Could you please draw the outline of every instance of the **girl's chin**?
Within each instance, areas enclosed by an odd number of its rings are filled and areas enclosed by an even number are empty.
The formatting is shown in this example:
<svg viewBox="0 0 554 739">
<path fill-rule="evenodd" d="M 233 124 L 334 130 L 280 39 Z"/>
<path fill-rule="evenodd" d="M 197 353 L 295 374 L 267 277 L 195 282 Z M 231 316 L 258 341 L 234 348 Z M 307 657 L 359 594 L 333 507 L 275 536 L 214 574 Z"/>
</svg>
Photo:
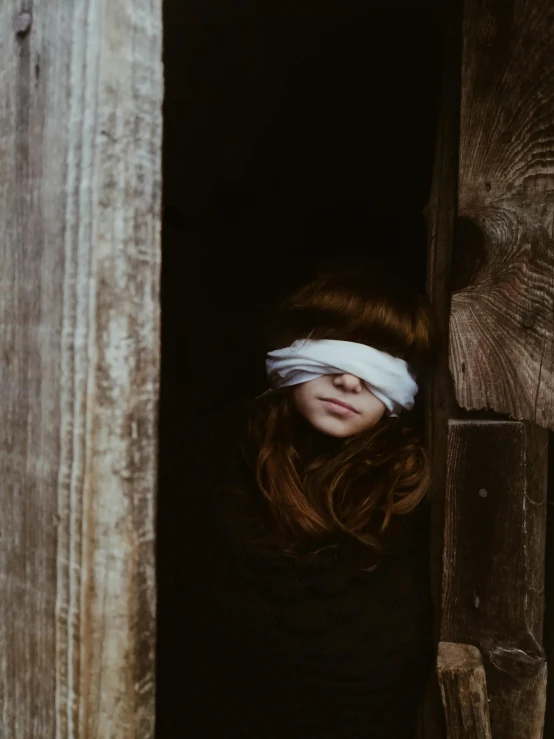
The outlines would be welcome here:
<svg viewBox="0 0 554 739">
<path fill-rule="evenodd" d="M 351 424 L 342 422 L 338 419 L 330 421 L 329 419 L 324 419 L 320 421 L 311 422 L 311 425 L 319 432 L 332 437 L 341 438 L 354 435 L 357 431 Z"/>
</svg>

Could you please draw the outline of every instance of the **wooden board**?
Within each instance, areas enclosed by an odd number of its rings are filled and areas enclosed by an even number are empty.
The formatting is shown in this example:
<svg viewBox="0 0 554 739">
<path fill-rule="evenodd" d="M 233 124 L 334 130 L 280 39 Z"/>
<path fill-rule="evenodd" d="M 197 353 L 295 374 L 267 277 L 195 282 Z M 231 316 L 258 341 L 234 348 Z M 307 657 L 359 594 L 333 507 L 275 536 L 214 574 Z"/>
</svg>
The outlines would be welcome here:
<svg viewBox="0 0 554 739">
<path fill-rule="evenodd" d="M 458 219 L 450 336 L 450 368 L 454 378 L 458 405 L 468 409 L 489 408 L 517 419 L 525 419 L 554 428 L 554 325 L 552 307 L 554 296 L 554 134 L 554 66 L 552 60 L 552 40 L 554 36 L 554 4 L 549 0 L 465 0 L 462 64 L 462 96 L 460 130 Z"/>
<path fill-rule="evenodd" d="M 438 642 L 440 634 L 444 496 L 446 473 L 446 445 L 448 420 L 457 415 L 453 383 L 448 364 L 448 353 L 451 292 L 451 264 L 457 208 L 458 156 L 460 94 L 459 76 L 461 49 L 462 1 L 452 0 L 445 11 L 442 21 L 443 37 L 443 65 L 437 133 L 431 190 L 428 204 L 425 209 L 427 229 L 427 276 L 426 293 L 436 312 L 443 343 L 434 371 L 425 388 L 426 442 L 431 454 L 431 472 L 432 486 L 430 491 L 431 507 L 430 575 L 435 609 L 435 635 Z M 421 710 L 418 731 L 418 739 L 445 739 L 446 728 L 437 675 L 434 671 L 429 677 Z"/>
<path fill-rule="evenodd" d="M 546 525 L 548 441 L 548 431 L 529 422 L 452 420 L 449 424 L 448 445 L 448 471 L 445 510 L 445 546 L 443 580 L 442 641 L 470 643 L 482 652 L 487 677 L 492 735 L 504 739 L 541 739 L 544 720 L 546 685 L 546 665 L 542 644 L 544 608 L 544 560 Z"/>
<path fill-rule="evenodd" d="M 457 206 L 458 153 L 460 89 L 455 83 L 459 74 L 462 8 L 460 2 L 452 2 L 444 19 L 444 64 L 441 82 L 441 93 L 431 192 L 425 211 L 428 243 L 427 258 L 427 295 L 436 313 L 442 340 L 442 349 L 433 373 L 426 388 L 426 441 L 432 456 L 432 487 L 431 492 L 432 514 L 431 571 L 437 615 L 439 620 L 442 543 L 444 489 L 446 474 L 446 444 L 448 419 L 457 416 L 454 388 L 448 365 L 449 325 L 450 320 L 452 255 Z M 437 619 L 437 637 L 440 632 L 440 623 Z"/>
<path fill-rule="evenodd" d="M 447 739 L 492 739 L 488 703 L 488 697 L 485 673 L 480 652 L 477 648 L 471 645 L 440 642 L 438 651 L 437 668 L 447 723 Z"/>
<path fill-rule="evenodd" d="M 33 5 L 32 0 L 6 0 L 0 7 L 1 116 L 0 121 L 0 388 L 0 509 L 2 513 L 0 551 L 0 734 L 7 739 L 149 739 L 154 731 L 155 582 L 154 573 L 154 508 L 159 358 L 159 307 L 162 56 L 161 6 L 158 0 L 51 0 Z"/>
<path fill-rule="evenodd" d="M 549 431 L 549 459 L 547 532 L 546 536 L 545 573 L 546 586 L 545 597 L 544 644 L 550 673 L 547 683 L 547 694 L 544 739 L 554 739 L 554 680 L 552 675 L 554 663 L 554 432 Z"/>
</svg>

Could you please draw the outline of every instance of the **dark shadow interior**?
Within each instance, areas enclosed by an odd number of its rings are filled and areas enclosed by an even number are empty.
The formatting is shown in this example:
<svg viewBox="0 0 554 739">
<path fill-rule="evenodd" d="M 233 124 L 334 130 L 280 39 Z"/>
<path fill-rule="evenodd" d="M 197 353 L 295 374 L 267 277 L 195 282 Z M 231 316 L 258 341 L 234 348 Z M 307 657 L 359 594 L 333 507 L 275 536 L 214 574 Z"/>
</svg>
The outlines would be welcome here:
<svg viewBox="0 0 554 739">
<path fill-rule="evenodd" d="M 164 577 L 165 565 L 176 553 L 163 533 L 173 511 L 165 482 L 179 453 L 180 430 L 205 412 L 232 399 L 264 390 L 263 358 L 258 349 L 259 328 L 266 308 L 277 298 L 329 263 L 360 261 L 368 255 L 410 275 L 415 287 L 425 290 L 426 236 L 422 211 L 429 197 L 434 148 L 442 52 L 440 0 L 406 3 L 345 0 L 340 4 L 313 0 L 203 0 L 166 0 L 164 4 L 165 67 L 164 198 L 162 291 L 162 372 L 160 420 L 158 523 L 158 738 L 164 735 L 164 684 L 177 678 L 171 667 L 172 624 L 169 603 L 170 582 Z M 183 482 L 186 486 L 186 459 L 182 459 Z"/>
</svg>

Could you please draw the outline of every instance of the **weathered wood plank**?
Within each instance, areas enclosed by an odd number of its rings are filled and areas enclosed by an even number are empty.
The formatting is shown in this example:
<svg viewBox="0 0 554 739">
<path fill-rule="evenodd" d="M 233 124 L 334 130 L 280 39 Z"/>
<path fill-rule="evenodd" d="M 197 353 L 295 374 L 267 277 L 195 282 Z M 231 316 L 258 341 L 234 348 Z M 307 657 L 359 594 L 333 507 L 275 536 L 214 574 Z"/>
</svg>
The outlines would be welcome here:
<svg viewBox="0 0 554 739">
<path fill-rule="evenodd" d="M 451 294 L 451 268 L 457 205 L 458 159 L 460 96 L 459 72 L 461 60 L 462 0 L 452 0 L 445 9 L 442 21 L 443 43 L 443 69 L 432 182 L 429 200 L 424 212 L 427 228 L 427 269 L 426 292 L 435 310 L 443 343 L 434 371 L 425 388 L 426 443 L 431 455 L 432 474 L 431 509 L 430 573 L 435 609 L 435 633 L 437 640 L 440 634 L 444 495 L 446 475 L 446 444 L 448 420 L 457 416 L 454 389 L 448 365 L 449 357 L 448 346 Z M 437 676 L 434 671 L 429 678 L 420 712 L 419 739 L 443 739 L 446 730 Z"/>
<path fill-rule="evenodd" d="M 440 642 L 438 651 L 437 668 L 447 724 L 447 739 L 492 739 L 490 723 L 486 677 L 480 652 L 477 648 L 471 645 Z"/>
<path fill-rule="evenodd" d="M 554 32 L 554 4 L 549 0 L 465 0 L 463 43 L 462 90 L 457 249 L 460 253 L 456 290 L 453 295 L 450 334 L 450 367 L 455 380 L 457 403 L 467 409 L 487 408 L 554 428 L 554 330 L 552 307 L 554 296 L 554 260 L 553 237 L 554 205 L 554 82 L 552 51 Z"/>
<path fill-rule="evenodd" d="M 448 469 L 445 511 L 445 552 L 444 559 L 442 640 L 472 644 L 480 649 L 486 670 L 492 733 L 504 739 L 539 739 L 542 735 L 545 705 L 546 667 L 542 645 L 544 604 L 544 566 L 548 446 L 548 431 L 533 424 L 514 421 L 485 421 L 453 420 L 449 422 L 448 447 Z"/>
<path fill-rule="evenodd" d="M 151 738 L 154 730 L 154 659 L 155 637 L 154 527 L 159 345 L 160 204 L 162 64 L 160 0 L 83 0 L 77 3 L 6 0 L 0 7 L 0 51 L 2 107 L 0 115 L 0 343 L 3 352 L 0 364 L 0 508 L 2 515 L 0 558 L 0 736 L 12 739 Z"/>
<path fill-rule="evenodd" d="M 544 643 L 548 667 L 552 674 L 554 663 L 554 432 L 549 431 L 549 452 L 548 501 L 545 565 L 545 609 L 544 632 Z M 545 720 L 544 739 L 553 739 L 554 735 L 554 680 L 551 673 L 547 681 L 546 711 Z"/>
<path fill-rule="evenodd" d="M 442 573 L 442 542 L 444 490 L 446 475 L 446 441 L 448 420 L 457 415 L 454 388 L 448 365 L 448 343 L 451 295 L 451 267 L 457 206 L 458 154 L 460 89 L 455 80 L 459 77 L 461 31 L 461 2 L 451 2 L 444 20 L 444 57 L 440 104 L 432 183 L 429 201 L 424 211 L 427 227 L 427 295 L 436 313 L 443 345 L 431 378 L 426 388 L 426 443 L 431 452 L 432 464 L 432 487 L 431 491 L 432 519 L 431 564 L 435 603 L 440 604 L 440 585 Z M 437 623 L 437 636 L 440 631 L 440 623 Z"/>
</svg>

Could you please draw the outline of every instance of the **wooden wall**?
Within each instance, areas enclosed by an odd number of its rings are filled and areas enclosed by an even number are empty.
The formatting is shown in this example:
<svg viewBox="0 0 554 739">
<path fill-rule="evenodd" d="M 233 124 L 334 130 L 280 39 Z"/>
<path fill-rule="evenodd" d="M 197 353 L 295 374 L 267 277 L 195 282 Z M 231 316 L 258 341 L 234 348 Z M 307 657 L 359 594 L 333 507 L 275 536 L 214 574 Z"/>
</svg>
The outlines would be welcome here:
<svg viewBox="0 0 554 739">
<path fill-rule="evenodd" d="M 464 13 L 458 197 L 457 256 L 453 278 L 450 354 L 450 367 L 454 377 L 457 403 L 465 409 L 487 408 L 554 429 L 554 324 L 553 319 L 554 281 L 554 64 L 551 57 L 554 34 L 554 4 L 549 0 L 466 0 Z"/>
<path fill-rule="evenodd" d="M 452 35 L 450 84 L 445 84 L 434 180 L 429 209 L 429 256 L 428 289 L 446 330 L 447 350 L 438 368 L 429 409 L 429 437 L 434 449 L 434 591 L 440 592 L 439 639 L 450 642 L 465 642 L 481 648 L 489 686 L 492 736 L 507 739 L 540 737 L 543 731 L 546 671 L 543 637 L 544 592 L 551 589 L 545 578 L 545 550 L 548 429 L 554 429 L 553 373 L 554 223 L 554 82 L 552 50 L 554 7 L 549 0 L 454 0 L 448 4 L 453 17 L 459 15 L 459 62 L 456 68 L 456 34 Z M 454 732 L 460 717 L 447 716 L 448 732 Z M 445 732 L 436 726 L 425 735 L 434 739 Z"/>
<path fill-rule="evenodd" d="M 6 0 L 0 6 L 0 349 L 0 512 L 0 736 L 6 739 L 126 738 L 147 739 L 153 736 L 155 628 L 154 524 L 159 344 L 159 312 L 162 58 L 160 0 L 43 0 Z"/>
<path fill-rule="evenodd" d="M 448 443 L 448 473 L 446 486 L 441 641 L 473 645 L 481 651 L 487 679 L 488 709 L 494 739 L 541 739 L 545 716 L 547 666 L 542 645 L 544 616 L 544 572 L 547 492 L 548 432 L 536 424 L 518 421 L 455 419 L 449 422 Z M 479 736 L 470 732 L 468 739 Z"/>
</svg>

